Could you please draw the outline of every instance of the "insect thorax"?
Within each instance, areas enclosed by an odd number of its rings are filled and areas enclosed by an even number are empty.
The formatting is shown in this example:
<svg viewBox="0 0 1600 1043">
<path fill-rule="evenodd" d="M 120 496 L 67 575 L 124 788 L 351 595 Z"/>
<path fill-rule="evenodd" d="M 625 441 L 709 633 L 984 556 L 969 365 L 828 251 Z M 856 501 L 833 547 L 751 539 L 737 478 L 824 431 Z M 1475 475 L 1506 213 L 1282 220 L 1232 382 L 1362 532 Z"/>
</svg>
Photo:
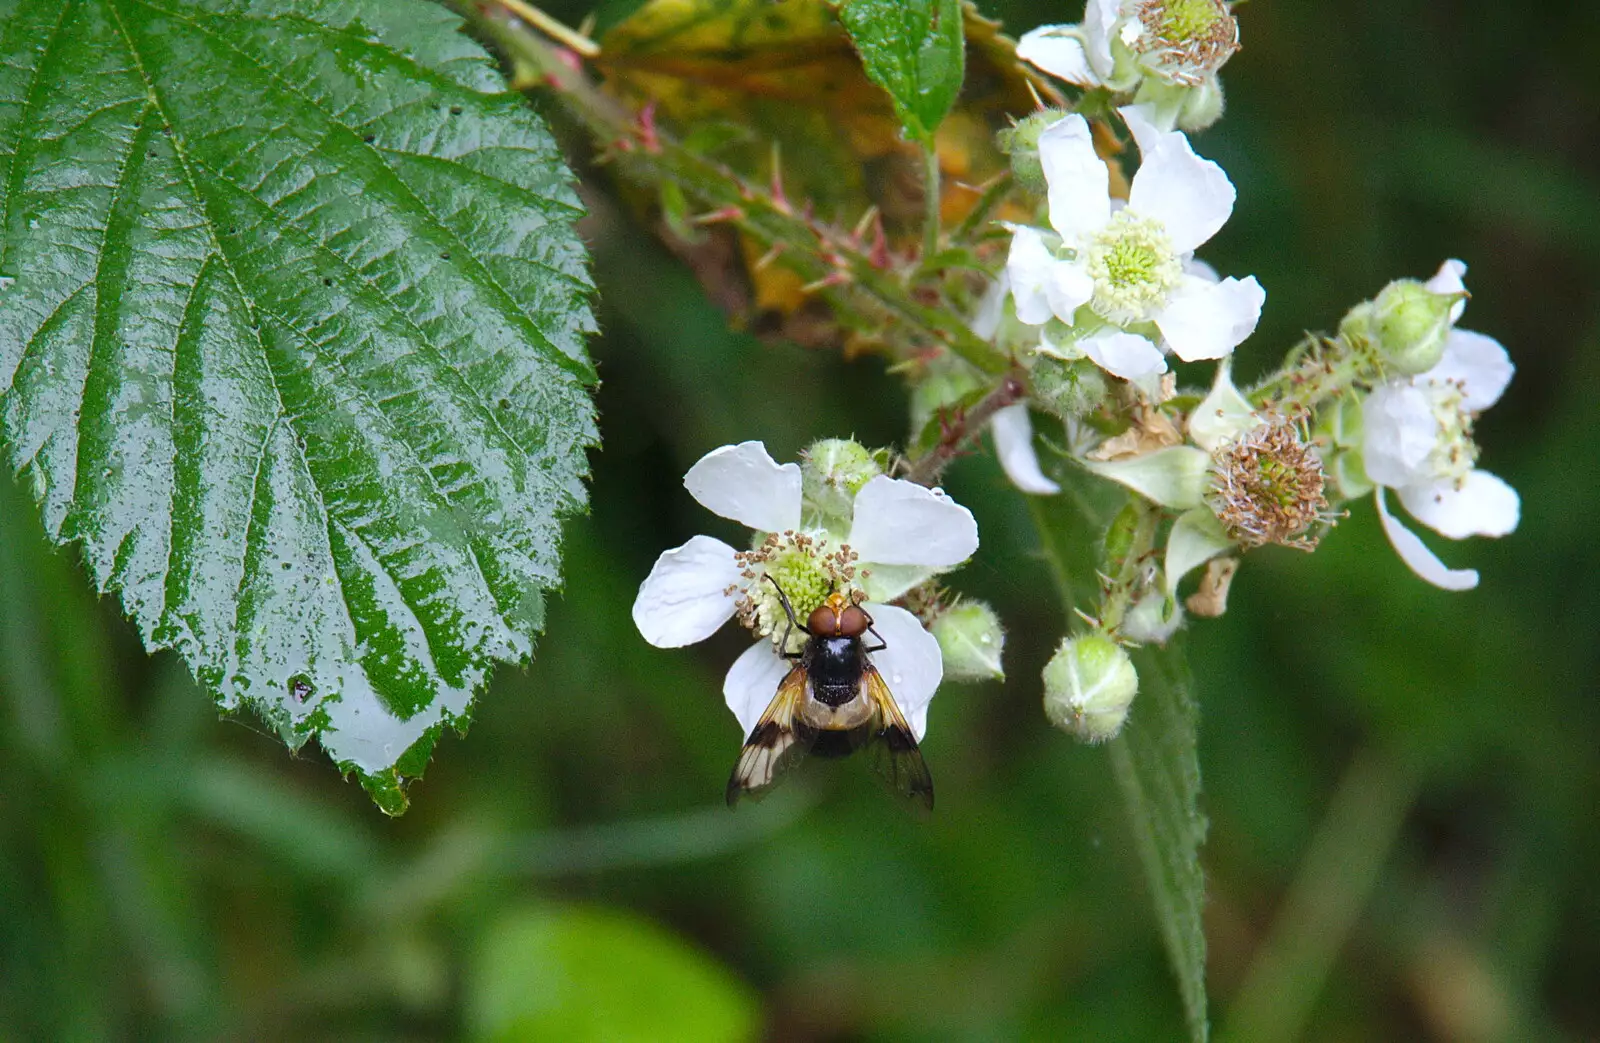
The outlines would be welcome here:
<svg viewBox="0 0 1600 1043">
<path fill-rule="evenodd" d="M 806 652 L 806 665 L 813 692 L 817 700 L 829 706 L 838 707 L 852 700 L 859 691 L 866 662 L 862 642 L 857 637 L 817 637 L 810 640 Z"/>
</svg>

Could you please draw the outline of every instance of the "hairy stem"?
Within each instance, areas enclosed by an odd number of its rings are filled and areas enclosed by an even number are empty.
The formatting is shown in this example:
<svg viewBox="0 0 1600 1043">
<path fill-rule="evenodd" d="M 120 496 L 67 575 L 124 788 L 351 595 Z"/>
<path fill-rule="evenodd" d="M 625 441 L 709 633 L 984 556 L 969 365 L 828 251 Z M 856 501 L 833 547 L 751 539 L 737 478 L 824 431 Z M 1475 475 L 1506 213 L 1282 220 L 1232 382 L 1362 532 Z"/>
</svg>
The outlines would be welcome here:
<svg viewBox="0 0 1600 1043">
<path fill-rule="evenodd" d="M 923 260 L 924 264 L 938 252 L 940 239 L 941 203 L 940 170 L 938 155 L 931 138 L 923 146 L 924 172 L 924 233 Z"/>
</svg>

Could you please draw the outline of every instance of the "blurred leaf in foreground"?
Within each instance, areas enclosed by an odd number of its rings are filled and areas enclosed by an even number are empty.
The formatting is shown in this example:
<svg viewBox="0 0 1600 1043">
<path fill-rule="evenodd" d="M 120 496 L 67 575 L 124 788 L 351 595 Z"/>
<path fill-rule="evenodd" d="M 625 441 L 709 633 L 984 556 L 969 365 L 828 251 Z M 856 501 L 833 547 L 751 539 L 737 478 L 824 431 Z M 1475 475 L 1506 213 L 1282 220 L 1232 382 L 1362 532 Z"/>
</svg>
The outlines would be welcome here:
<svg viewBox="0 0 1600 1043">
<path fill-rule="evenodd" d="M 617 910 L 573 906 L 514 910 L 492 925 L 480 945 L 468 985 L 467 1006 L 472 1038 L 500 1043 L 543 1040 L 660 1043 L 677 1040 L 695 1043 L 730 1043 L 757 1038 L 760 1012 L 751 990 L 718 963 L 648 920 Z"/>
<path fill-rule="evenodd" d="M 385 811 L 403 811 L 405 777 L 420 774 L 444 725 L 465 726 L 474 691 L 497 661 L 527 660 L 558 570 L 559 516 L 584 507 L 585 448 L 597 441 L 583 335 L 593 330 L 584 250 L 570 227 L 580 208 L 553 140 L 446 12 L 418 0 L 176 0 L 160 7 L 127 0 L 17 0 L 0 28 L 0 426 L 8 459 L 38 502 L 52 540 L 79 543 L 97 590 L 117 593 L 149 649 L 176 648 L 225 710 L 253 708 L 294 748 L 316 736 L 343 770 L 356 772 Z"/>
</svg>

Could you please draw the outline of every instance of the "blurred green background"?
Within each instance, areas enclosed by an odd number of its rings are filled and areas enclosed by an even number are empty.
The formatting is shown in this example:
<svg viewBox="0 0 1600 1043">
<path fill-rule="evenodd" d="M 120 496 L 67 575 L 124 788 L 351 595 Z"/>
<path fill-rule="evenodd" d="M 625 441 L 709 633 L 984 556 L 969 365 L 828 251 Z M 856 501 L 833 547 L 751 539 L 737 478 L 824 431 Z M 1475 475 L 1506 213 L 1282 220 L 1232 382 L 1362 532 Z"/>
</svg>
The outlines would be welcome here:
<svg viewBox="0 0 1600 1043">
<path fill-rule="evenodd" d="M 940 792 L 932 822 L 910 820 L 852 763 L 814 766 L 770 802 L 728 813 L 720 797 L 740 736 L 718 693 L 739 634 L 673 652 L 645 646 L 627 612 L 655 554 L 699 531 L 731 536 L 680 489 L 682 471 L 711 446 L 760 437 L 781 460 L 823 434 L 895 442 L 905 430 L 904 396 L 880 366 L 732 334 L 682 267 L 598 196 L 589 234 L 600 288 L 603 451 L 594 457 L 593 516 L 569 525 L 566 586 L 532 668 L 498 675 L 466 739 L 446 738 L 403 819 L 388 821 L 311 747 L 295 758 L 247 722 L 221 721 L 172 654 L 146 658 L 112 603 L 95 601 L 72 554 L 50 552 L 13 482 L 0 491 L 0 1039 L 1170 1040 L 1181 1018 L 1105 759 L 1045 725 L 1036 676 L 1064 622 L 1036 558 L 1025 507 L 985 455 L 961 461 L 948 486 L 979 515 L 985 546 L 958 586 L 993 601 L 1011 628 L 1006 685 L 947 686 L 933 705 L 925 751 Z M 1428 276 L 1447 255 L 1467 260 L 1473 299 L 1464 324 L 1502 339 L 1520 368 L 1507 396 L 1477 427 L 1484 464 L 1521 490 L 1524 520 L 1511 538 L 1436 546 L 1451 565 L 1479 567 L 1484 585 L 1466 595 L 1433 591 L 1403 569 L 1363 503 L 1313 557 L 1273 549 L 1250 556 L 1225 617 L 1190 627 L 1211 835 L 1206 850 L 1213 1023 L 1232 1040 L 1588 1040 L 1600 1038 L 1600 705 L 1597 701 L 1600 454 L 1593 431 L 1600 381 L 1600 5 L 1390 0 L 1256 3 L 1240 7 L 1245 48 L 1225 69 L 1229 117 L 1198 140 L 1239 186 L 1238 211 L 1206 255 L 1223 273 L 1256 273 L 1270 292 L 1263 321 L 1238 363 L 1247 378 L 1394 276 Z M 981 3 L 1015 30 L 1078 17 L 1070 4 Z M 584 5 L 546 5 L 576 23 Z"/>
</svg>

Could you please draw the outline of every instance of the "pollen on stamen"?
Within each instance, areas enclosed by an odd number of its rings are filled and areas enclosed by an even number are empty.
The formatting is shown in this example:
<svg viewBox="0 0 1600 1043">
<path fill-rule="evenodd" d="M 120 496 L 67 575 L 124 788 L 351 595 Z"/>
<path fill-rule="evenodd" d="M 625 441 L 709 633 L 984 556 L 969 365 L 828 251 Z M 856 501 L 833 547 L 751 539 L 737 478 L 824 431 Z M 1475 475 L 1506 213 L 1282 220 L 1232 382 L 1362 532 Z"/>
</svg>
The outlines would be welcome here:
<svg viewBox="0 0 1600 1043">
<path fill-rule="evenodd" d="M 1232 441 L 1219 446 L 1213 456 L 1207 502 L 1232 539 L 1243 547 L 1252 548 L 1272 543 L 1307 551 L 1314 550 L 1322 535 L 1312 527 L 1331 525 L 1340 516 L 1331 510 L 1325 494 L 1326 478 L 1320 455 L 1307 434 L 1304 419 L 1275 416 Z"/>
</svg>

